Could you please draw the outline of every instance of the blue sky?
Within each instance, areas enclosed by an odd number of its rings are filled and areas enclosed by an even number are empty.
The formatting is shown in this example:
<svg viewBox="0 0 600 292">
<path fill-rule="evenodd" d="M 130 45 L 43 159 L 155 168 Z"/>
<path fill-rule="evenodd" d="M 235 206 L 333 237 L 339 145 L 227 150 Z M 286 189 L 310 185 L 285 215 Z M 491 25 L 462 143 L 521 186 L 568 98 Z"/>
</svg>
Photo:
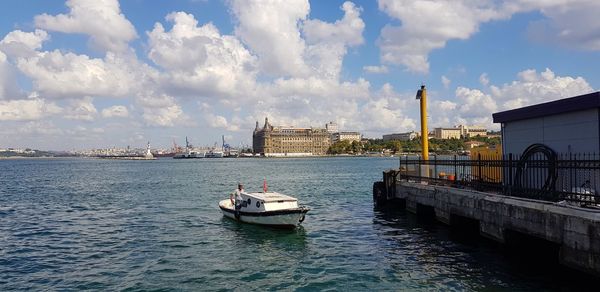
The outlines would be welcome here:
<svg viewBox="0 0 600 292">
<path fill-rule="evenodd" d="M 358 130 L 368 137 L 377 138 L 386 133 L 418 130 L 418 105 L 413 95 L 423 82 L 429 91 L 429 119 L 431 127 L 464 124 L 499 128 L 491 122 L 490 113 L 595 91 L 600 87 L 600 22 L 595 17 L 600 11 L 600 3 L 592 0 L 550 1 L 535 0 L 479 1 L 477 5 L 469 1 L 382 0 L 376 1 L 212 1 L 88 0 L 44 1 L 22 0 L 3 2 L 0 31 L 0 147 L 27 147 L 62 150 L 104 147 L 143 146 L 148 139 L 155 147 L 169 147 L 173 141 L 182 144 L 187 135 L 195 145 L 213 145 L 224 134 L 231 145 L 250 144 L 255 121 L 263 122 L 266 115 L 274 125 L 320 126 L 335 120 L 343 130 Z"/>
</svg>

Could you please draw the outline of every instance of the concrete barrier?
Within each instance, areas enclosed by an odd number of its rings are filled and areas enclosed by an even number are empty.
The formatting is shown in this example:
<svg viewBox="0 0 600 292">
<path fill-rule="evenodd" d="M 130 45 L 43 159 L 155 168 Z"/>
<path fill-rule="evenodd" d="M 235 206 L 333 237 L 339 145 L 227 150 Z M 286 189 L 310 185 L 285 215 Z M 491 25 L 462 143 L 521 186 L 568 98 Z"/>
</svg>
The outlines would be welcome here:
<svg viewBox="0 0 600 292">
<path fill-rule="evenodd" d="M 508 231 L 514 231 L 558 244 L 560 248 L 558 256 L 561 263 L 568 266 L 600 277 L 600 211 L 555 203 L 543 201 L 512 197 L 444 186 L 399 181 L 395 187 L 395 198 L 405 200 L 406 209 L 411 212 L 418 213 L 419 205 L 432 207 L 438 220 L 446 224 L 452 225 L 457 216 L 479 221 L 480 235 L 502 243 L 506 243 L 506 235 Z"/>
</svg>

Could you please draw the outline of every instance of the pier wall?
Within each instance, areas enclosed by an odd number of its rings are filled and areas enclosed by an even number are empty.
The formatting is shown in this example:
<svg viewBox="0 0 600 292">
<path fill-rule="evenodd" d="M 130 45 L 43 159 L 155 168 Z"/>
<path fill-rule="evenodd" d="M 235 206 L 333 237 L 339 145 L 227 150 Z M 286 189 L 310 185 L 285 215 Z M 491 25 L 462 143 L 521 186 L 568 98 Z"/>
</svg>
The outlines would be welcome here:
<svg viewBox="0 0 600 292">
<path fill-rule="evenodd" d="M 399 181 L 395 187 L 395 198 L 405 201 L 406 209 L 414 213 L 433 208 L 436 218 L 443 223 L 451 225 L 458 223 L 464 218 L 478 221 L 480 235 L 505 244 L 509 232 L 514 231 L 548 241 L 560 245 L 558 257 L 561 264 L 599 276 L 600 276 L 600 211 L 592 210 L 549 202 L 511 197 L 443 186 L 433 185 L 426 185 L 418 183 Z"/>
</svg>

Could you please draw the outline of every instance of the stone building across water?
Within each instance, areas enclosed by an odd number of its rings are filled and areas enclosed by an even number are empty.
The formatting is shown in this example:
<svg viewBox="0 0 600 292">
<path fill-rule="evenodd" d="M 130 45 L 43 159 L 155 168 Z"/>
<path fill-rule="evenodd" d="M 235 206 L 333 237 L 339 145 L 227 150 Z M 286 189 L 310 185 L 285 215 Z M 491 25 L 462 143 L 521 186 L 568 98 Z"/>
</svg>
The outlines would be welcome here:
<svg viewBox="0 0 600 292">
<path fill-rule="evenodd" d="M 274 157 L 281 156 L 302 156 L 325 155 L 331 143 L 331 134 L 325 128 L 302 128 L 292 127 L 272 126 L 266 117 L 264 126 L 260 129 L 258 121 L 253 134 L 253 150 L 255 154 Z"/>
</svg>

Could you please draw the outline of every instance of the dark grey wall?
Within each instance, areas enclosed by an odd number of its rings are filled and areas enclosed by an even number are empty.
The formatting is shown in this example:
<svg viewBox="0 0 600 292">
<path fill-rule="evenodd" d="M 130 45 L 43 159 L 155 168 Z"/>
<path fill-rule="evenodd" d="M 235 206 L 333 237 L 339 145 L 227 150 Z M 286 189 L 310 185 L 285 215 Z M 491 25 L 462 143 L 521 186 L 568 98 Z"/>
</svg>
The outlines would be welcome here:
<svg viewBox="0 0 600 292">
<path fill-rule="evenodd" d="M 587 110 L 567 113 L 537 118 L 508 122 L 503 125 L 503 153 L 521 154 L 529 145 L 536 143 L 541 143 L 550 147 L 559 153 L 581 153 L 585 152 L 600 153 L 599 118 L 599 109 L 595 108 Z"/>
</svg>

